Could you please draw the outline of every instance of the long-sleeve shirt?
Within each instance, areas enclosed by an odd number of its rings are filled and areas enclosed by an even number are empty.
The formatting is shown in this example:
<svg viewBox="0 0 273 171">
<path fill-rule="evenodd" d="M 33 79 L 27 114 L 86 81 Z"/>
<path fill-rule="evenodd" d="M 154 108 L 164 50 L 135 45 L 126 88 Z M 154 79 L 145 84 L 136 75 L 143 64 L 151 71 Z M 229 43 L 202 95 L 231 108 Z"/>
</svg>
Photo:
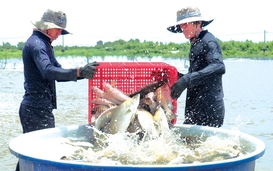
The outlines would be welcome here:
<svg viewBox="0 0 273 171">
<path fill-rule="evenodd" d="M 202 118 L 213 117 L 213 118 L 217 117 L 224 118 L 224 108 L 223 98 L 224 96 L 222 84 L 222 76 L 225 72 L 225 66 L 223 62 L 221 49 L 219 44 L 214 36 L 210 32 L 206 31 L 202 31 L 194 43 L 192 43 L 190 50 L 189 59 L 190 65 L 187 75 L 186 73 L 183 77 L 186 81 L 188 85 L 187 89 L 187 93 L 185 111 L 185 116 L 190 117 L 199 118 L 200 121 Z M 219 110 L 221 107 L 223 110 Z"/>
<path fill-rule="evenodd" d="M 54 55 L 53 47 L 51 45 L 50 38 L 43 33 L 37 30 L 34 30 L 33 33 L 26 42 L 22 53 L 23 57 L 24 71 L 24 86 L 25 92 L 22 103 L 23 104 L 33 107 L 42 108 L 50 108 L 57 109 L 56 98 L 56 90 L 55 81 L 77 81 L 77 69 L 63 69 L 56 59 Z"/>
</svg>

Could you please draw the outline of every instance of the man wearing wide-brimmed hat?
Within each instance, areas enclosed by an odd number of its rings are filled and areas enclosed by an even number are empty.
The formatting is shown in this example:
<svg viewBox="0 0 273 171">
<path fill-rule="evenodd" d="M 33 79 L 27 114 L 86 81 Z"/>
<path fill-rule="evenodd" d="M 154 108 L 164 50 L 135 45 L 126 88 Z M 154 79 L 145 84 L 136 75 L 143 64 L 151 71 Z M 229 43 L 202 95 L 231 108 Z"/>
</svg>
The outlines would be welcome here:
<svg viewBox="0 0 273 171">
<path fill-rule="evenodd" d="M 184 124 L 192 124 L 216 127 L 222 127 L 224 120 L 225 110 L 223 98 L 222 76 L 225 72 L 225 66 L 223 62 L 221 48 L 215 37 L 209 32 L 203 28 L 212 22 L 213 20 L 202 16 L 200 10 L 196 7 L 189 6 L 177 11 L 177 22 L 166 29 L 174 33 L 183 33 L 186 39 L 189 39 L 191 44 L 189 55 L 189 61 L 190 65 L 187 74 L 178 73 L 179 78 L 171 88 L 171 96 L 176 99 L 180 97 L 183 91 L 187 89 L 185 112 L 185 119 Z"/>
<path fill-rule="evenodd" d="M 87 64 L 83 67 L 72 69 L 65 69 L 61 67 L 54 55 L 54 52 L 51 43 L 61 35 L 68 34 L 70 33 L 66 30 L 67 18 L 66 14 L 61 11 L 49 10 L 45 11 L 40 21 L 32 22 L 35 27 L 36 27 L 31 35 L 26 42 L 22 54 L 23 54 L 24 74 L 24 85 L 25 93 L 19 109 L 19 114 L 22 127 L 24 133 L 42 129 L 55 127 L 55 122 L 53 113 L 53 109 L 57 109 L 56 100 L 56 92 L 55 81 L 76 81 L 84 78 L 89 79 L 93 78 L 96 70 L 95 66 L 100 65 L 95 62 Z M 16 170 L 20 170 L 19 164 L 17 164 Z"/>
</svg>

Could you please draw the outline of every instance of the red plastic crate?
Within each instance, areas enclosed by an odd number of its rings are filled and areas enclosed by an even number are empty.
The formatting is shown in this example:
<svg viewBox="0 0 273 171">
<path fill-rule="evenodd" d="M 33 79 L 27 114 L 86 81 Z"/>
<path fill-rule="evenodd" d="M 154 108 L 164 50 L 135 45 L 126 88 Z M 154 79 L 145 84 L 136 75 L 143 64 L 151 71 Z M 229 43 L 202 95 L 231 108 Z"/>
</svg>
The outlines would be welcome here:
<svg viewBox="0 0 273 171">
<path fill-rule="evenodd" d="M 130 94 L 135 92 L 148 84 L 152 83 L 155 81 L 160 81 L 164 79 L 167 79 L 170 86 L 177 80 L 177 69 L 171 65 L 161 62 L 99 62 L 100 65 L 96 67 L 97 69 L 96 73 L 93 79 L 89 79 L 88 96 L 88 123 L 91 123 L 92 113 L 92 108 L 96 105 L 92 103 L 92 99 L 96 99 L 96 95 L 91 88 L 94 86 L 104 90 L 103 85 L 104 82 L 110 83 L 115 82 L 115 86 L 126 94 Z M 174 107 L 173 112 L 176 113 L 177 111 L 177 102 L 174 98 L 172 101 Z M 172 120 L 173 124 L 175 124 L 176 120 Z"/>
</svg>

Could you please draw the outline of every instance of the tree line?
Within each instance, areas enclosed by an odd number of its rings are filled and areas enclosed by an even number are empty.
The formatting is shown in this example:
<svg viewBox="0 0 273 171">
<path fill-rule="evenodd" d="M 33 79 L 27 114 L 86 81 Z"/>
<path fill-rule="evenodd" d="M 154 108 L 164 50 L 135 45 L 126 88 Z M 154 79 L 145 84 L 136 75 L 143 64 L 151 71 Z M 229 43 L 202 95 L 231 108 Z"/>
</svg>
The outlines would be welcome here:
<svg viewBox="0 0 273 171">
<path fill-rule="evenodd" d="M 64 47 L 60 45 L 54 46 L 55 56 L 81 56 L 88 57 L 99 56 L 103 57 L 108 56 L 116 56 L 139 57 L 152 57 L 159 56 L 169 58 L 187 58 L 190 48 L 190 42 L 182 43 L 167 43 L 148 41 L 141 42 L 139 39 L 133 39 L 126 41 L 120 39 L 112 42 L 107 42 L 103 43 L 100 41 L 94 46 L 64 46 Z M 260 58 L 273 59 L 273 41 L 265 42 L 267 43 L 261 42 L 256 43 L 249 40 L 243 41 L 235 41 L 233 40 L 224 42 L 218 39 L 222 49 L 223 58 Z M 5 41 L 0 47 L 0 59 L 21 58 L 22 50 L 24 46 L 25 42 L 19 42 L 16 47 Z"/>
</svg>

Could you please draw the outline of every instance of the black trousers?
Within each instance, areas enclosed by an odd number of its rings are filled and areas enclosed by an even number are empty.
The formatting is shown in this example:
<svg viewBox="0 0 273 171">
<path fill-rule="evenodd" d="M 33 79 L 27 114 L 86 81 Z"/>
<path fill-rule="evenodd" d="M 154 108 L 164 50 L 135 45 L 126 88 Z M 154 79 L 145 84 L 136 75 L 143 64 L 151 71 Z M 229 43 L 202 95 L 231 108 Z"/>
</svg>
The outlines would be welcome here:
<svg viewBox="0 0 273 171">
<path fill-rule="evenodd" d="M 23 132 L 24 133 L 30 132 L 43 129 L 50 128 L 54 128 L 55 126 L 55 121 L 53 113 L 52 114 L 53 109 L 51 108 L 37 108 L 28 106 L 21 104 L 20 106 L 19 113 L 20 121 L 22 126 Z M 18 161 L 16 168 L 16 171 L 18 171 L 20 170 L 19 163 Z"/>
</svg>

